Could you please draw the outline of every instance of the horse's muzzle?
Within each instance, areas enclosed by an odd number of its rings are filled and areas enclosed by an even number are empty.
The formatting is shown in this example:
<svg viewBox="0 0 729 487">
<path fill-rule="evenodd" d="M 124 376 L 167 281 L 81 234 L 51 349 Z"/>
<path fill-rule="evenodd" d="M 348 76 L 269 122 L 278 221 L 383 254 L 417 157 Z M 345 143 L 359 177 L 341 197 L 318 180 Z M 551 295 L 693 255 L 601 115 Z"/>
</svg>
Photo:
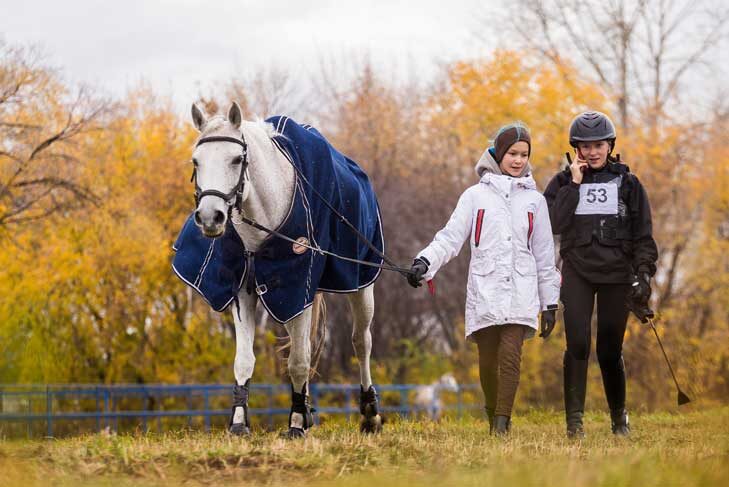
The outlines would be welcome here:
<svg viewBox="0 0 729 487">
<path fill-rule="evenodd" d="M 199 209 L 194 212 L 194 221 L 199 226 L 206 237 L 213 238 L 218 237 L 224 233 L 227 217 L 225 213 L 217 209 Z"/>
</svg>

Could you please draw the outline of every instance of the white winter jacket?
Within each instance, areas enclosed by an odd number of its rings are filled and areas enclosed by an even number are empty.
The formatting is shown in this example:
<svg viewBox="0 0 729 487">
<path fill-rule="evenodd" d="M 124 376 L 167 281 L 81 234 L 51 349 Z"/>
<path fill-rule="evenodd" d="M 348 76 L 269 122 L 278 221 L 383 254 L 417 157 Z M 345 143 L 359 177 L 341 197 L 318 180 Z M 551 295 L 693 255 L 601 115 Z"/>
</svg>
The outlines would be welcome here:
<svg viewBox="0 0 729 487">
<path fill-rule="evenodd" d="M 487 151 L 475 168 L 481 177 L 479 183 L 467 189 L 462 195 L 446 226 L 435 235 L 434 239 L 417 257 L 424 257 L 430 264 L 424 279 L 431 280 L 441 267 L 457 255 L 465 241 L 470 237 L 471 253 L 467 289 L 465 316 L 466 338 L 483 327 L 504 324 L 522 324 L 533 328 L 530 338 L 537 328 L 537 316 L 540 311 L 558 303 L 561 278 L 555 265 L 554 244 L 546 199 L 537 191 L 535 182 L 531 175 L 518 178 L 502 175 L 496 163 Z"/>
</svg>

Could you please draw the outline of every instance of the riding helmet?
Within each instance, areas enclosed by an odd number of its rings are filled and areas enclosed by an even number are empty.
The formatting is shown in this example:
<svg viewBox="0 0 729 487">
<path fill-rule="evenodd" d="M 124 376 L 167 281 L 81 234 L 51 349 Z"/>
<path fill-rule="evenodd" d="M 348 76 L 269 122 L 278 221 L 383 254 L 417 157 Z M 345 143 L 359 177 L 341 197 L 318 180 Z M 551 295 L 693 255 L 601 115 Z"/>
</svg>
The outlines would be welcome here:
<svg viewBox="0 0 729 487">
<path fill-rule="evenodd" d="M 571 123 L 569 133 L 569 142 L 571 146 L 576 147 L 578 142 L 587 142 L 605 140 L 609 141 L 612 149 L 614 147 L 616 136 L 615 126 L 608 116 L 603 113 L 596 111 L 586 111 L 577 116 Z"/>
</svg>

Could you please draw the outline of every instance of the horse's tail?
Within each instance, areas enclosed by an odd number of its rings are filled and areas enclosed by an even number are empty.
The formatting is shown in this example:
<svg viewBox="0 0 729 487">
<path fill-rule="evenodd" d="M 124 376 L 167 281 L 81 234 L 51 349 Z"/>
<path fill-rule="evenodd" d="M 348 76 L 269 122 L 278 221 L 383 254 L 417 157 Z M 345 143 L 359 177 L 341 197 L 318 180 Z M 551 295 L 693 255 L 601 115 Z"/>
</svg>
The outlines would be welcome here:
<svg viewBox="0 0 729 487">
<path fill-rule="evenodd" d="M 312 305 L 312 315 L 310 335 L 311 347 L 311 352 L 310 371 L 309 375 L 310 379 L 318 373 L 317 368 L 323 351 L 326 338 L 327 326 L 327 313 L 326 304 L 323 293 L 317 292 Z"/>
</svg>

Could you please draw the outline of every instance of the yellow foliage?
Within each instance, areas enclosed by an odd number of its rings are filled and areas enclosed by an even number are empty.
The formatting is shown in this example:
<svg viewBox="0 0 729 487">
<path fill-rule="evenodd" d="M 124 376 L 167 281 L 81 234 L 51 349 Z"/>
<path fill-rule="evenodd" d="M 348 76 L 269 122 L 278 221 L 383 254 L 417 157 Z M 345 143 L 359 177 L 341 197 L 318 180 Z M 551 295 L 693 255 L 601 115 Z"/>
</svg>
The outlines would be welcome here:
<svg viewBox="0 0 729 487">
<path fill-rule="evenodd" d="M 531 163 L 537 180 L 544 186 L 560 166 L 564 158 L 564 152 L 570 149 L 568 142 L 568 129 L 570 121 L 580 112 L 588 108 L 605 110 L 607 99 L 598 87 L 579 78 L 569 66 L 557 67 L 537 62 L 528 52 L 497 51 L 491 58 L 481 61 L 456 63 L 448 70 L 448 87 L 432 100 L 435 122 L 447 132 L 442 135 L 456 138 L 455 147 L 462 165 L 473 166 L 482 153 L 491 143 L 491 139 L 502 125 L 520 120 L 529 126 L 532 139 Z"/>
</svg>

